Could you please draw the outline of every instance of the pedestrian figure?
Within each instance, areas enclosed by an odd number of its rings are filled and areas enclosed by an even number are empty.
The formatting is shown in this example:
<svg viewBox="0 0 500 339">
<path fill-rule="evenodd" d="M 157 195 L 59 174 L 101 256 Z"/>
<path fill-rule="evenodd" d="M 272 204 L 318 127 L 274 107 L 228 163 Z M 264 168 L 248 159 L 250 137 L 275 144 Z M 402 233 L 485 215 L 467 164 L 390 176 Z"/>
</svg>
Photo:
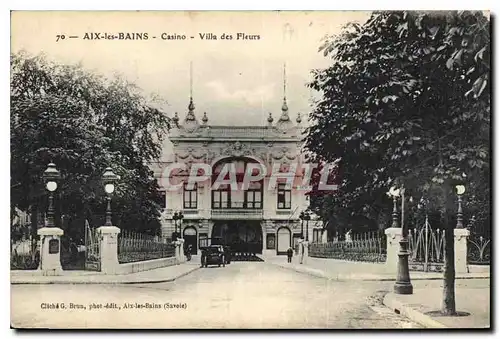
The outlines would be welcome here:
<svg viewBox="0 0 500 339">
<path fill-rule="evenodd" d="M 190 261 L 191 260 L 192 252 L 192 245 L 190 245 L 192 244 L 188 245 L 186 251 L 185 249 L 185 254 L 187 261 Z"/>
<path fill-rule="evenodd" d="M 291 263 L 292 262 L 293 250 L 290 246 L 287 251 L 288 264 L 289 263 Z"/>
<path fill-rule="evenodd" d="M 205 264 L 206 256 L 206 251 L 207 250 L 203 249 L 201 251 L 201 266 L 202 268 Z"/>
</svg>

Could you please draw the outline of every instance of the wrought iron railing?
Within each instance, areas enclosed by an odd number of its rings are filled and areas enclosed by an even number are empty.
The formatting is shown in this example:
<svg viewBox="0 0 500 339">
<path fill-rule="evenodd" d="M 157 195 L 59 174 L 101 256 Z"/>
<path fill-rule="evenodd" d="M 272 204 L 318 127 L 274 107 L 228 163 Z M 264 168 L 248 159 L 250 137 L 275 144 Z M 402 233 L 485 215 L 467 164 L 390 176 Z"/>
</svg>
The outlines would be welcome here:
<svg viewBox="0 0 500 339">
<path fill-rule="evenodd" d="M 38 241 L 36 237 L 29 236 L 28 238 L 24 238 L 12 244 L 11 259 L 11 264 L 10 266 L 12 270 L 28 270 L 37 269 L 39 265 L 40 261 L 40 253 Z"/>
<path fill-rule="evenodd" d="M 100 271 L 101 267 L 100 262 L 101 257 L 100 252 L 100 236 L 98 232 L 97 228 L 91 228 L 89 223 L 86 219 L 85 224 L 85 270 Z"/>
<path fill-rule="evenodd" d="M 467 258 L 468 264 L 483 265 L 489 265 L 491 256 L 491 239 L 488 239 L 482 236 L 476 235 L 471 234 L 468 238 L 467 249 Z"/>
<path fill-rule="evenodd" d="M 411 254 L 409 258 L 409 266 L 411 270 L 428 272 L 429 271 L 442 271 L 444 263 L 444 240 L 445 230 L 439 229 L 432 229 L 428 219 L 426 218 L 423 226 L 419 228 L 410 229 L 409 234 L 409 247 Z"/>
<path fill-rule="evenodd" d="M 161 242 L 160 238 L 151 235 L 147 235 L 125 230 L 122 230 L 118 238 L 118 257 L 119 263 L 125 263 L 143 261 L 164 258 L 175 257 L 175 245 Z"/>
<path fill-rule="evenodd" d="M 386 240 L 385 235 L 377 232 L 368 232 L 368 233 L 353 235 L 352 238 L 344 241 L 337 241 L 325 243 L 311 243 L 309 247 L 309 256 L 313 257 L 338 259 L 354 261 L 373 262 L 385 262 L 386 258 Z"/>
</svg>

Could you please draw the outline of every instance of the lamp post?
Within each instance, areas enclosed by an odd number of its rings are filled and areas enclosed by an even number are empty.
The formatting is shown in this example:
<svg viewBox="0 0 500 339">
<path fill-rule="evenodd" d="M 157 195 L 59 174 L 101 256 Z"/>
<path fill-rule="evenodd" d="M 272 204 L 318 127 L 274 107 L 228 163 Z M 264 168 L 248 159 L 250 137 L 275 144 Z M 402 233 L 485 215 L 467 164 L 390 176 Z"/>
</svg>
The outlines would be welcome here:
<svg viewBox="0 0 500 339">
<path fill-rule="evenodd" d="M 429 200 L 424 196 L 423 195 L 419 202 L 417 206 L 418 209 L 423 209 L 426 219 L 427 217 L 427 209 L 429 202 Z"/>
<path fill-rule="evenodd" d="M 392 228 L 397 228 L 399 227 L 398 222 L 397 201 L 397 197 L 399 196 L 399 189 L 394 188 L 396 187 L 391 187 L 391 188 L 388 193 L 389 196 L 392 197 L 393 201 L 392 223 Z"/>
<path fill-rule="evenodd" d="M 303 240 L 304 236 L 303 228 L 304 224 L 304 219 L 305 215 L 303 211 L 302 211 L 299 216 L 299 218 L 301 221 L 301 237 Z"/>
<path fill-rule="evenodd" d="M 174 225 L 175 229 L 176 239 L 178 238 L 182 238 L 182 229 L 181 231 L 182 226 L 181 224 L 184 217 L 182 213 L 183 212 L 174 212 L 172 219 L 174 220 Z M 179 224 L 179 233 L 177 233 L 177 227 Z M 179 222 L 179 223 L 177 222 L 178 220 Z"/>
<path fill-rule="evenodd" d="M 185 216 L 181 213 L 183 212 L 179 212 L 178 214 L 179 222 L 179 228 L 180 238 L 183 239 L 182 225 L 182 221 L 184 217 Z"/>
<path fill-rule="evenodd" d="M 463 227 L 463 220 L 462 201 L 462 196 L 465 192 L 465 186 L 463 185 L 457 185 L 456 187 L 458 202 L 457 221 L 456 229 L 462 229 Z"/>
<path fill-rule="evenodd" d="M 410 280 L 409 268 L 409 264 L 408 262 L 410 253 L 409 249 L 408 228 L 403 222 L 401 232 L 400 246 L 398 254 L 398 261 L 397 278 L 394 287 L 394 292 L 397 294 L 413 294 L 413 287 Z M 391 187 L 389 194 L 393 199 L 392 227 L 398 227 L 397 199 L 400 195 L 402 190 Z"/>
<path fill-rule="evenodd" d="M 56 167 L 54 163 L 50 162 L 43 174 L 43 178 L 46 185 L 46 189 L 48 190 L 49 194 L 49 203 L 47 213 L 46 223 L 46 227 L 55 227 L 54 218 L 53 194 L 53 193 L 57 188 L 57 182 L 60 178 L 60 174 Z"/>
<path fill-rule="evenodd" d="M 304 219 L 306 222 L 306 237 L 305 239 L 307 243 L 308 241 L 308 233 L 309 235 L 308 228 L 308 223 L 310 219 L 311 221 L 311 218 L 310 214 L 306 211 L 304 214 Z"/>
<path fill-rule="evenodd" d="M 176 241 L 178 237 L 177 234 L 177 220 L 179 219 L 178 217 L 178 213 L 176 212 L 175 211 L 172 217 L 172 218 L 174 221 L 174 231 L 175 239 Z"/>
<path fill-rule="evenodd" d="M 114 173 L 110 167 L 107 167 L 102 177 L 102 180 L 104 185 L 104 189 L 107 194 L 107 198 L 106 219 L 105 226 L 112 226 L 112 221 L 111 200 L 111 195 L 114 191 L 115 190 L 115 186 L 114 184 L 120 177 Z"/>
</svg>

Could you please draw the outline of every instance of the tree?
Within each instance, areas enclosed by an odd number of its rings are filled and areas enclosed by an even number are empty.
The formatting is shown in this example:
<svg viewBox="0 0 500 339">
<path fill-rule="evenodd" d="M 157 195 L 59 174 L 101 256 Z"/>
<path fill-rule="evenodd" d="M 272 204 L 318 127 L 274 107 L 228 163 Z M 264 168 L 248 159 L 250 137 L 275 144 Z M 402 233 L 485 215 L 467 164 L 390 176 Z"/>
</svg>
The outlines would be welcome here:
<svg viewBox="0 0 500 339">
<path fill-rule="evenodd" d="M 77 232 L 71 220 L 90 219 L 93 225 L 102 225 L 105 208 L 105 201 L 101 178 L 105 168 L 109 166 L 122 178 L 117 184 L 113 200 L 114 223 L 122 228 L 142 229 L 157 220 L 159 215 L 157 201 L 159 195 L 158 185 L 146 163 L 160 156 L 162 139 L 168 127 L 168 118 L 147 99 L 139 88 L 118 76 L 108 79 L 87 71 L 80 65 L 57 65 L 42 55 L 36 56 L 20 53 L 11 55 L 11 204 L 25 211 L 31 210 L 34 217 L 38 210 L 45 211 L 46 193 L 44 189 L 41 176 L 49 162 L 54 162 L 63 176 L 56 194 L 58 225 L 61 226 L 60 218 L 63 214 L 69 222 L 70 228 L 66 232 Z"/>
<path fill-rule="evenodd" d="M 314 156 L 314 160 L 332 162 L 339 159 L 340 193 L 330 198 L 328 203 L 352 215 L 367 215 L 366 206 L 370 204 L 375 218 L 388 214 L 390 206 L 384 194 L 390 185 L 404 185 L 408 194 L 415 196 L 425 195 L 441 213 L 441 229 L 445 229 L 445 261 L 443 314 L 455 314 L 453 229 L 456 210 L 453 191 L 454 185 L 465 180 L 472 187 L 479 187 L 489 169 L 490 92 L 485 89 L 489 81 L 490 53 L 489 19 L 479 12 L 447 12 L 443 13 L 405 12 L 375 12 L 365 24 L 351 23 L 345 27 L 340 35 L 326 39 L 320 50 L 332 58 L 332 65 L 326 69 L 313 71 L 314 80 L 308 86 L 322 93 L 322 99 L 317 102 L 310 116 L 313 122 L 306 135 L 306 147 Z M 316 210 L 325 210 L 325 202 L 312 198 L 312 204 Z"/>
</svg>

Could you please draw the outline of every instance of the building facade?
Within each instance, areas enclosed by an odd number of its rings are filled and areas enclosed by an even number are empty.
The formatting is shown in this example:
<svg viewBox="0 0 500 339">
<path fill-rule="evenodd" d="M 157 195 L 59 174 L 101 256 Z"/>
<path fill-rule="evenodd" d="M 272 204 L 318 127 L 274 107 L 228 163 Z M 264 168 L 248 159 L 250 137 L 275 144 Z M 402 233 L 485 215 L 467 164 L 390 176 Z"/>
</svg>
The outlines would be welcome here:
<svg viewBox="0 0 500 339">
<path fill-rule="evenodd" d="M 169 135 L 172 150 L 168 159 L 155 167 L 155 173 L 162 188 L 165 202 L 161 220 L 162 226 L 162 237 L 168 241 L 182 234 L 186 244 L 190 244 L 195 254 L 199 252 L 199 246 L 219 239 L 237 251 L 270 254 L 284 254 L 289 247 L 294 246 L 307 230 L 309 241 L 320 241 L 324 235 L 320 226 L 314 221 L 309 221 L 307 225 L 299 219 L 300 212 L 306 210 L 308 206 L 306 191 L 297 189 L 297 182 L 301 182 L 304 172 L 292 168 L 305 162 L 302 150 L 302 128 L 300 114 L 294 122 L 290 118 L 285 97 L 279 118 L 275 121 L 270 113 L 265 126 L 219 126 L 210 124 L 206 113 L 199 119 L 195 112 L 195 107 L 191 98 L 186 116 L 181 121 L 176 113 L 173 127 Z M 207 180 L 189 186 L 186 179 L 194 164 L 208 164 L 211 171 Z M 249 169 L 250 164 L 257 164 L 267 168 L 267 173 L 259 180 L 253 181 L 243 188 L 244 175 Z M 225 165 L 233 172 L 240 188 L 235 189 L 229 184 L 215 184 L 216 179 L 220 177 Z M 284 175 L 272 179 L 272 173 L 276 170 Z M 182 221 L 175 220 L 174 215 L 181 212 L 183 216 Z M 288 176 L 294 176 L 292 186 L 286 184 Z M 179 186 L 176 190 L 170 189 L 174 182 Z M 171 168 L 184 167 L 175 171 Z"/>
</svg>

